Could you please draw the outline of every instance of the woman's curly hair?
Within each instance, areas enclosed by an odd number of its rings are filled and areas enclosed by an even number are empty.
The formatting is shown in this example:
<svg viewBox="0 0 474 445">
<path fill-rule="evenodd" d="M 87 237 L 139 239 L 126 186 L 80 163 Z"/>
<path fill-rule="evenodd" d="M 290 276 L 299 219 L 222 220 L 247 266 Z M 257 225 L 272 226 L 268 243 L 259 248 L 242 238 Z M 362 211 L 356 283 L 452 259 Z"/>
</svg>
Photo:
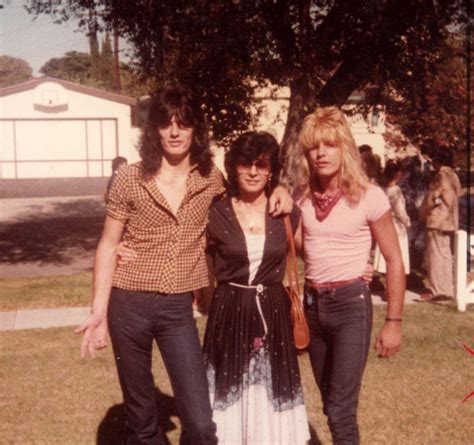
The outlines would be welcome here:
<svg viewBox="0 0 474 445">
<path fill-rule="evenodd" d="M 267 195 L 270 195 L 274 188 L 278 185 L 281 168 L 281 164 L 279 158 L 280 147 L 277 141 L 271 134 L 266 132 L 249 131 L 242 134 L 232 142 L 229 149 L 225 154 L 225 159 L 224 164 L 227 175 L 228 187 L 228 192 L 230 196 L 239 196 L 240 192 L 238 183 L 237 164 L 250 164 L 257 160 L 261 155 L 269 155 L 270 169 L 271 177 L 268 182 L 265 190 Z"/>
<path fill-rule="evenodd" d="M 160 168 L 163 154 L 163 149 L 157 129 L 168 126 L 174 116 L 179 125 L 193 129 L 193 136 L 190 151 L 190 160 L 192 165 L 196 165 L 201 175 L 208 176 L 213 164 L 213 156 L 209 147 L 208 130 L 200 104 L 189 91 L 179 86 L 168 86 L 157 91 L 151 99 L 148 119 L 140 141 L 139 153 L 142 160 L 143 175 L 147 178 L 154 176 Z"/>
</svg>

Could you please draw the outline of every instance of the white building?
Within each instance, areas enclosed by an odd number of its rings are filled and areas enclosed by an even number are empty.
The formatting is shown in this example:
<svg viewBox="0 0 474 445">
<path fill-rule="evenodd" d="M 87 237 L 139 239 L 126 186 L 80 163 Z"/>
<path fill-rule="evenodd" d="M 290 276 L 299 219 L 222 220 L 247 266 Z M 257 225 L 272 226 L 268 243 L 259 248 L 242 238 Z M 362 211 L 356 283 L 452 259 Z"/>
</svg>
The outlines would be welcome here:
<svg viewBox="0 0 474 445">
<path fill-rule="evenodd" d="M 62 80 L 45 77 L 0 89 L 0 197 L 23 196 L 45 196 L 55 194 L 101 194 L 111 171 L 111 160 L 118 155 L 125 157 L 130 163 L 139 160 L 137 145 L 140 130 L 132 124 L 137 103 L 135 99 Z M 288 88 L 282 88 L 272 95 L 269 88 L 257 90 L 253 107 L 259 117 L 255 129 L 269 131 L 281 142 L 285 127 L 290 95 Z M 383 110 L 371 109 L 368 116 L 357 114 L 347 114 L 357 145 L 367 144 L 384 160 L 387 148 L 383 137 L 385 130 Z M 216 164 L 222 168 L 224 150 L 215 146 Z M 357 95 L 352 95 L 345 108 L 350 109 L 358 100 Z"/>
<path fill-rule="evenodd" d="M 138 160 L 138 154 L 135 148 L 139 130 L 133 127 L 132 115 L 136 100 L 129 97 L 111 93 L 62 80 L 45 77 L 0 89 L 0 189 L 8 183 L 24 184 L 31 180 L 38 185 L 38 179 L 53 181 L 62 178 L 89 178 L 91 183 L 96 179 L 111 176 L 111 160 L 118 155 L 126 157 L 130 163 Z"/>
<path fill-rule="evenodd" d="M 359 113 L 350 113 L 358 104 L 364 101 L 363 93 L 355 92 L 349 98 L 347 103 L 342 110 L 347 112 L 347 116 L 355 141 L 358 146 L 365 144 L 370 145 L 373 149 L 373 153 L 378 154 L 383 159 L 385 152 L 385 142 L 383 136 L 386 129 L 385 124 L 384 113 L 381 107 L 370 107 L 366 115 Z M 273 97 L 264 89 L 256 92 L 256 109 L 262 108 L 258 121 L 258 129 L 270 132 L 281 142 L 284 132 L 290 97 L 290 93 L 289 88 L 280 88 Z"/>
<path fill-rule="evenodd" d="M 388 148 L 384 139 L 384 134 L 386 130 L 385 121 L 385 114 L 382 107 L 367 107 L 367 111 L 365 115 L 359 112 L 353 112 L 356 106 L 364 100 L 364 93 L 354 92 L 349 98 L 347 104 L 342 108 L 345 112 L 357 146 L 366 144 L 372 147 L 373 153 L 379 155 L 384 165 Z M 280 144 L 284 134 L 290 98 L 290 91 L 288 87 L 276 88 L 270 86 L 267 88 L 261 88 L 256 91 L 255 98 L 252 111 L 258 118 L 254 129 L 258 131 L 266 131 L 272 134 Z M 214 149 L 216 164 L 223 169 L 224 150 L 219 148 Z"/>
</svg>

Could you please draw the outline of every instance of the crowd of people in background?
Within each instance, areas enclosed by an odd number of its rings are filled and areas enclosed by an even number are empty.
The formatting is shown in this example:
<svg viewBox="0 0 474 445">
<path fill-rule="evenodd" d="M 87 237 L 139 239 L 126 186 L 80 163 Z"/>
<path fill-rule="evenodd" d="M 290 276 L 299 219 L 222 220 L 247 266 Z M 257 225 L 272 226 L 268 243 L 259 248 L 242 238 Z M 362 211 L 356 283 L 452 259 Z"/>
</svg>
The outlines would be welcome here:
<svg viewBox="0 0 474 445">
<path fill-rule="evenodd" d="M 448 147 L 434 147 L 423 143 L 418 154 L 398 159 L 388 159 L 382 169 L 380 157 L 372 153 L 371 146 L 363 145 L 359 147 L 364 171 L 371 181 L 382 186 L 389 198 L 403 256 L 405 272 L 408 276 L 412 270 L 418 275 L 411 278 L 417 290 L 421 290 L 420 301 L 447 301 L 454 297 L 453 276 L 454 234 L 459 227 L 459 214 L 458 201 L 461 194 L 460 180 L 454 169 L 454 152 Z M 385 267 L 379 249 L 375 246 L 374 267 L 377 272 L 385 274 Z"/>
</svg>

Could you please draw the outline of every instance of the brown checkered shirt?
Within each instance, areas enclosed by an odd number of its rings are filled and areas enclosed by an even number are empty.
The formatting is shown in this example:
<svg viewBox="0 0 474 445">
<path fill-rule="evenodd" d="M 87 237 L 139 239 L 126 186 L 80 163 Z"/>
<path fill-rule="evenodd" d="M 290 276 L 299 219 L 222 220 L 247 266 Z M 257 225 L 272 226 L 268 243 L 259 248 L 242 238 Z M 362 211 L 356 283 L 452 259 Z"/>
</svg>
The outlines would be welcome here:
<svg viewBox="0 0 474 445">
<path fill-rule="evenodd" d="M 158 189 L 154 178 L 145 181 L 142 176 L 141 162 L 121 168 L 112 186 L 107 205 L 107 215 L 125 223 L 124 239 L 129 247 L 137 251 L 138 259 L 117 268 L 113 280 L 113 286 L 129 290 L 168 293 L 181 293 L 208 286 L 208 276 L 205 258 L 205 229 L 207 222 L 209 206 L 214 198 L 225 191 L 223 176 L 214 165 L 208 177 L 203 177 L 195 167 L 190 171 L 187 181 L 187 192 L 175 216 L 165 198 Z"/>
</svg>

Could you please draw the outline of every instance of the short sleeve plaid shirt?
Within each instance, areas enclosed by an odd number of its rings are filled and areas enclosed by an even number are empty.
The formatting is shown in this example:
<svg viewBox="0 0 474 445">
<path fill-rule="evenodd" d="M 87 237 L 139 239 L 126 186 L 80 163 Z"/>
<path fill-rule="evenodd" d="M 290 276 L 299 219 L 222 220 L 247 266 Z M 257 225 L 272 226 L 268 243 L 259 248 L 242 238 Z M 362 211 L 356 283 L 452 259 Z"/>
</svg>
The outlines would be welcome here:
<svg viewBox="0 0 474 445">
<path fill-rule="evenodd" d="M 165 198 L 159 191 L 154 178 L 147 180 L 142 177 L 141 162 L 121 168 L 113 184 L 107 205 L 107 216 L 125 223 L 124 242 L 138 253 L 138 260 L 117 267 L 113 280 L 113 286 L 130 290 L 169 293 L 181 293 L 208 286 L 208 276 L 205 258 L 205 229 L 207 222 L 209 206 L 214 198 L 225 191 L 223 176 L 214 165 L 208 177 L 203 177 L 195 167 L 191 170 L 187 179 L 186 194 L 175 216 Z"/>
</svg>

